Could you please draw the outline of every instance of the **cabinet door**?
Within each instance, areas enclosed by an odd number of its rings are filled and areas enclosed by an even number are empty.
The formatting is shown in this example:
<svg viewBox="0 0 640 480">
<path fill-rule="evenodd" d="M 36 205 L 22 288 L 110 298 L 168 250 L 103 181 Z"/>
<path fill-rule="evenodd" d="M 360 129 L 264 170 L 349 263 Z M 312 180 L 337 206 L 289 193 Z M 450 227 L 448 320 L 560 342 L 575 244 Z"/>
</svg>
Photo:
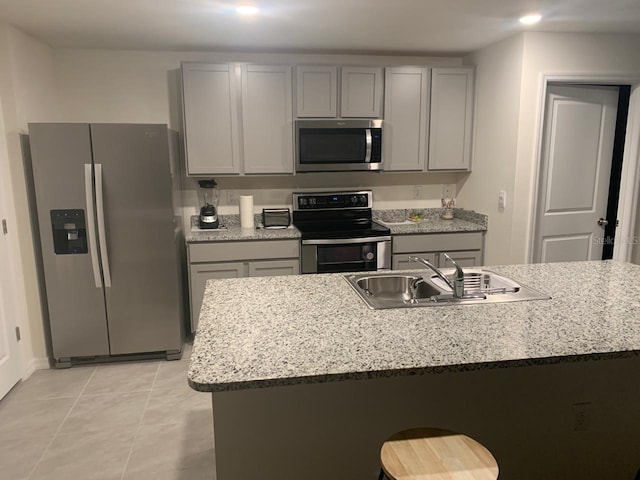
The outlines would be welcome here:
<svg viewBox="0 0 640 480">
<path fill-rule="evenodd" d="M 296 116 L 301 118 L 306 117 L 337 117 L 337 66 L 296 66 Z"/>
<path fill-rule="evenodd" d="M 255 261 L 249 262 L 249 277 L 268 276 L 291 275 L 299 274 L 300 266 L 299 260 L 275 260 L 271 261 Z"/>
<path fill-rule="evenodd" d="M 459 266 L 463 267 L 471 267 L 481 265 L 482 260 L 482 256 L 481 251 L 458 251 L 456 252 L 446 252 L 453 260 L 457 262 Z M 453 266 L 443 255 L 441 252 L 439 255 L 439 268 L 452 268 Z"/>
<path fill-rule="evenodd" d="M 435 266 L 437 266 L 437 258 L 435 253 L 419 253 L 407 254 L 396 254 L 392 256 L 392 270 L 412 270 L 425 268 L 421 264 L 411 261 L 408 258 L 410 255 L 417 256 L 426 260 L 433 264 Z"/>
<path fill-rule="evenodd" d="M 346 66 L 341 68 L 341 117 L 347 117 L 370 118 L 381 118 L 381 109 L 383 90 L 383 69 L 374 67 L 356 67 Z"/>
<path fill-rule="evenodd" d="M 288 66 L 243 65 L 242 70 L 242 96 L 244 163 L 244 172 L 250 174 L 293 173 L 293 123 L 292 100 L 292 69 Z"/>
<path fill-rule="evenodd" d="M 473 68 L 433 68 L 431 82 L 431 100 L 429 137 L 428 170 L 470 170 L 473 97 Z"/>
<path fill-rule="evenodd" d="M 196 264 L 190 266 L 190 280 L 189 284 L 190 288 L 191 330 L 195 332 L 197 325 L 202 304 L 207 280 L 211 279 L 234 278 L 245 277 L 244 264 L 240 262 L 232 263 Z"/>
<path fill-rule="evenodd" d="M 237 84 L 235 66 L 230 64 L 212 64 L 184 63 L 182 67 L 182 78 L 184 113 L 185 150 L 187 171 L 187 175 L 218 174 L 238 174 L 240 162 Z"/>
<path fill-rule="evenodd" d="M 429 130 L 428 125 L 429 83 L 429 69 L 423 68 L 401 67 L 394 67 L 385 69 L 384 120 L 384 171 L 425 171 L 426 143 L 426 135 Z"/>
</svg>

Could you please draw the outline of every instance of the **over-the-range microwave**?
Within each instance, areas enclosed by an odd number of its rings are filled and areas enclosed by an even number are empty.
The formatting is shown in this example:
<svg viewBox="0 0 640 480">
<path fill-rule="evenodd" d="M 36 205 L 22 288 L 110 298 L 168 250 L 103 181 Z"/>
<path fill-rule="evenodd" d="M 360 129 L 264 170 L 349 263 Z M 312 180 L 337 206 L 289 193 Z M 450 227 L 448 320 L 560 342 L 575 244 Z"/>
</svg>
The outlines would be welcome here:
<svg viewBox="0 0 640 480">
<path fill-rule="evenodd" d="M 366 171 L 381 171 L 383 167 L 382 144 L 383 133 L 382 128 L 382 120 L 352 119 L 338 119 L 336 120 L 299 120 L 295 121 L 296 156 L 296 172 Z"/>
</svg>

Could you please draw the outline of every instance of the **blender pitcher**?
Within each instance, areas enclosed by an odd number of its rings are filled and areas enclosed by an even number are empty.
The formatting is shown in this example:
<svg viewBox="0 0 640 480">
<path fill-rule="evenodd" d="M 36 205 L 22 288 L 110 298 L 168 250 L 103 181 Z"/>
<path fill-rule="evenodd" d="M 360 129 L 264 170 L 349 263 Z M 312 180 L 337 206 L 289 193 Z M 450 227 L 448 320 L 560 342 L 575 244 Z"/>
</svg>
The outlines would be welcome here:
<svg viewBox="0 0 640 480">
<path fill-rule="evenodd" d="M 208 180 L 202 180 L 198 181 L 200 188 L 199 193 L 201 208 L 200 206 L 199 225 L 200 229 L 215 229 L 219 227 L 219 222 L 217 212 L 219 196 L 219 189 L 215 180 L 212 179 Z"/>
</svg>

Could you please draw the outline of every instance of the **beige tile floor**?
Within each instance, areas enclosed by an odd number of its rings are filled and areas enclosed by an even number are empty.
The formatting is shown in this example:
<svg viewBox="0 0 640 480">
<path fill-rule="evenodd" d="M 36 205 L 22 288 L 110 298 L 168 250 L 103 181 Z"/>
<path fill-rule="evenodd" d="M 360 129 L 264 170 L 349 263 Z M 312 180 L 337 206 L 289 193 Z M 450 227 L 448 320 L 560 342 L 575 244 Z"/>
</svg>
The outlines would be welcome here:
<svg viewBox="0 0 640 480">
<path fill-rule="evenodd" d="M 37 371 L 28 379 L 14 388 L 0 403 L 0 480 L 213 480 L 213 422 L 210 395 L 193 391 L 187 384 L 186 375 L 190 350 L 187 344 L 183 359 L 178 361 L 148 361 L 74 367 L 70 369 Z"/>
</svg>

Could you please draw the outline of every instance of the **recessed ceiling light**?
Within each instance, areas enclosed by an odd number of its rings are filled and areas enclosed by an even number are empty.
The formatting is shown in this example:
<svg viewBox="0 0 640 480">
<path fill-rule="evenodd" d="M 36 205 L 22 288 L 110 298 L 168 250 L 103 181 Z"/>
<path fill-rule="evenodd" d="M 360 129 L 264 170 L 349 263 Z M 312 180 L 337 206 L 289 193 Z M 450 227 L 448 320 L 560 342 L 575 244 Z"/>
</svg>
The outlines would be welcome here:
<svg viewBox="0 0 640 480">
<path fill-rule="evenodd" d="M 237 7 L 236 8 L 236 12 L 241 15 L 253 15 L 257 14 L 259 10 L 258 7 L 251 5 L 242 5 Z"/>
<path fill-rule="evenodd" d="M 520 18 L 519 20 L 522 24 L 527 25 L 532 25 L 537 23 L 541 20 L 542 16 L 539 14 L 529 14 Z"/>
</svg>

